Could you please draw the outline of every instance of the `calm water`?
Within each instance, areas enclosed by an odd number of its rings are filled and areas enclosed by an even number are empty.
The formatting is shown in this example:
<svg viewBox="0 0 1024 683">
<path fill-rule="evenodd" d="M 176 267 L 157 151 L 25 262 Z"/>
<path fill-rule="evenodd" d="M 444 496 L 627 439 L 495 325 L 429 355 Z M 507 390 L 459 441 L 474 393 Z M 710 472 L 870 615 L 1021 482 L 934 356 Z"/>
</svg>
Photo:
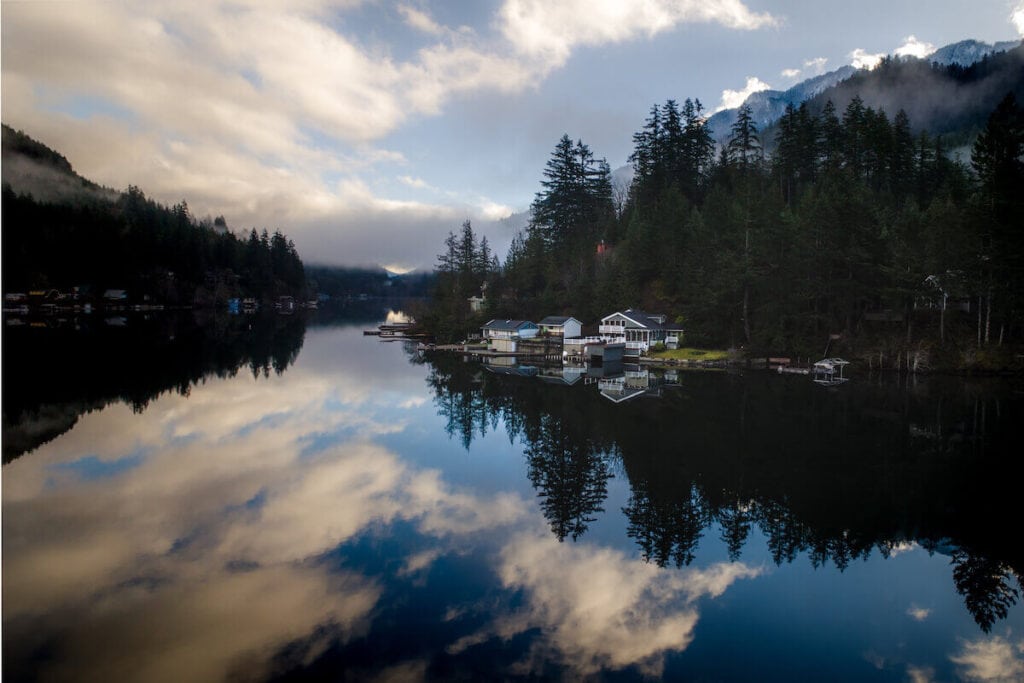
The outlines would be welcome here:
<svg viewBox="0 0 1024 683">
<path fill-rule="evenodd" d="M 315 326 L 290 317 L 262 325 L 233 321 L 213 328 L 137 320 L 77 330 L 6 329 L 4 336 L 3 599 L 4 680 L 74 681 L 663 679 L 697 681 L 1024 681 L 1024 609 L 1019 605 L 1024 558 L 1019 527 L 1022 462 L 1017 447 L 1024 397 L 1021 381 L 871 378 L 863 374 L 836 390 L 814 386 L 806 377 L 716 372 L 649 374 L 626 367 L 621 376 L 593 378 L 526 368 L 487 368 L 451 355 L 424 359 L 408 348 L 361 335 L 373 320 Z"/>
</svg>

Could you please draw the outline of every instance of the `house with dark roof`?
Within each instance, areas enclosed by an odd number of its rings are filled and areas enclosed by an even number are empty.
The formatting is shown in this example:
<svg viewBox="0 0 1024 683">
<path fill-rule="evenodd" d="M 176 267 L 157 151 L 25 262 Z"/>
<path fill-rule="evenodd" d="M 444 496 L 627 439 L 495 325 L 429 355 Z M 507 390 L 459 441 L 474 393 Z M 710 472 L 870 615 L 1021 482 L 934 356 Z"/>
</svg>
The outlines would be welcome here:
<svg viewBox="0 0 1024 683">
<path fill-rule="evenodd" d="M 562 316 L 547 316 L 538 323 L 540 334 L 565 338 L 581 337 L 582 329 L 582 323 L 578 320 L 572 317 Z"/>
<path fill-rule="evenodd" d="M 519 341 L 535 337 L 539 331 L 538 326 L 533 322 L 522 320 L 504 320 L 496 319 L 488 322 L 481 328 L 483 337 L 489 349 L 496 352 L 515 353 Z"/>
<path fill-rule="evenodd" d="M 616 312 L 602 318 L 599 325 L 598 332 L 602 339 L 610 343 L 624 343 L 627 353 L 634 355 L 648 352 L 653 345 L 660 342 L 664 343 L 667 335 L 665 315 L 648 313 L 635 309 L 628 309 L 624 311 Z"/>
</svg>

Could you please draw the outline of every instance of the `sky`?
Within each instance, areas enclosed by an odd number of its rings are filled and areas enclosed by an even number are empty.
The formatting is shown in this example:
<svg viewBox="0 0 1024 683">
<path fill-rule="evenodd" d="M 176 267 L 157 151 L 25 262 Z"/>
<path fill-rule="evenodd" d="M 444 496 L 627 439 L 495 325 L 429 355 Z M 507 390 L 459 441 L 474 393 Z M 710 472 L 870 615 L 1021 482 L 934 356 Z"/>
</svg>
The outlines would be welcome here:
<svg viewBox="0 0 1024 683">
<path fill-rule="evenodd" d="M 544 165 L 562 134 L 581 140 L 614 168 L 626 165 L 632 139 L 653 104 L 696 97 L 708 112 L 737 105 L 754 89 L 780 89 L 847 64 L 869 67 L 883 54 L 921 55 L 968 37 L 990 43 L 1024 38 L 1024 0 L 815 0 L 380 0 L 19 2 L 0 2 L 1 120 L 57 150 L 86 178 L 120 191 L 132 184 L 166 205 L 185 200 L 196 218 L 223 215 L 233 231 L 280 230 L 291 238 L 306 264 L 385 266 L 396 271 L 432 268 L 446 235 L 468 219 L 502 256 L 515 231 L 508 215 L 526 210 L 540 186 Z"/>
</svg>

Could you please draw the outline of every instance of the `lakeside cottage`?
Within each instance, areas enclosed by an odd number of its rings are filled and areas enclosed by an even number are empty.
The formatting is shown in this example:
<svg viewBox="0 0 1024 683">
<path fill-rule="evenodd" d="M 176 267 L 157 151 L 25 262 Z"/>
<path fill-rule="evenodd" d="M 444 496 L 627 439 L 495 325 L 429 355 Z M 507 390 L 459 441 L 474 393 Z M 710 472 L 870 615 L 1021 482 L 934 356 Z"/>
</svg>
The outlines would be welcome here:
<svg viewBox="0 0 1024 683">
<path fill-rule="evenodd" d="M 665 343 L 667 335 L 666 320 L 666 315 L 648 313 L 634 309 L 627 310 L 611 314 L 602 318 L 599 325 L 599 336 L 608 343 L 624 343 L 628 354 L 635 355 L 648 352 L 653 345 L 660 342 Z"/>
<path fill-rule="evenodd" d="M 533 322 L 522 320 L 491 320 L 482 327 L 482 335 L 490 350 L 505 353 L 515 353 L 519 341 L 535 337 L 539 332 L 538 326 Z"/>
<path fill-rule="evenodd" d="M 578 320 L 572 317 L 566 316 L 547 316 L 538 323 L 540 334 L 561 337 L 565 339 L 569 338 L 580 337 L 582 332 L 582 323 Z"/>
</svg>

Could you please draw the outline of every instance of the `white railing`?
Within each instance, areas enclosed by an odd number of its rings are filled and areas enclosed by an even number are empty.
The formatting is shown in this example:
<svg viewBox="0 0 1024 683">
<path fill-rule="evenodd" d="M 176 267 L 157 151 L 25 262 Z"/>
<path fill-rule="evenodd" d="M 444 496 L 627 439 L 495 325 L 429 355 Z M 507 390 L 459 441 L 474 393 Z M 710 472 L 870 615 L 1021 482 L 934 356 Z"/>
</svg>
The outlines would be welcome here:
<svg viewBox="0 0 1024 683">
<path fill-rule="evenodd" d="M 617 325 L 599 325 L 598 331 L 601 334 L 615 335 L 620 336 L 624 334 L 625 327 Z"/>
</svg>

